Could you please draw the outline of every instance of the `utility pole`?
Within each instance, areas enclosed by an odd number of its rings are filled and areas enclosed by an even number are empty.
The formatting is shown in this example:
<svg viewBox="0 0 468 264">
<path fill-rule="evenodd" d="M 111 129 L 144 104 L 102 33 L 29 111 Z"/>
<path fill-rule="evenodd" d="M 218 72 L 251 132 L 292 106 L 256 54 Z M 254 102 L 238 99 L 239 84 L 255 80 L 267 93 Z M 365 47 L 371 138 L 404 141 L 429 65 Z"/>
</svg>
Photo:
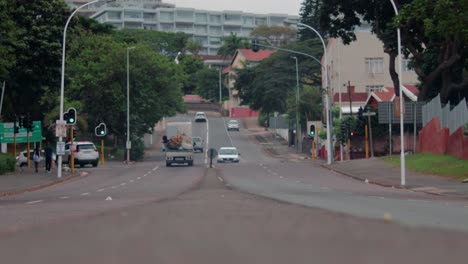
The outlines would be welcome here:
<svg viewBox="0 0 468 264">
<path fill-rule="evenodd" d="M 350 116 L 352 116 L 353 115 L 352 110 L 352 99 L 351 90 L 350 81 L 348 81 L 348 94 L 350 109 Z"/>
</svg>

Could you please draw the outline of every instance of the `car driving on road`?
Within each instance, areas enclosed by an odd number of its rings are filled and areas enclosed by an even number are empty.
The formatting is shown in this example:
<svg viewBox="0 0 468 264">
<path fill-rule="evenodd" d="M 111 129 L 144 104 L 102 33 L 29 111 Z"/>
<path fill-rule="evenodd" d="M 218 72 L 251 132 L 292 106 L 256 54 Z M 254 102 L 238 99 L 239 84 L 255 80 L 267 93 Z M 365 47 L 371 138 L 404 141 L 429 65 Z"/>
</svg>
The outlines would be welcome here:
<svg viewBox="0 0 468 264">
<path fill-rule="evenodd" d="M 97 167 L 99 160 L 99 152 L 94 144 L 94 143 L 86 141 L 79 141 L 74 143 L 74 148 L 73 152 L 74 158 L 74 162 L 75 166 L 79 166 L 82 167 L 87 164 L 92 164 L 93 167 Z M 71 157 L 70 153 L 71 153 L 70 143 L 67 143 L 65 147 L 65 154 L 63 160 L 69 164 Z"/>
<path fill-rule="evenodd" d="M 197 112 L 195 115 L 195 122 L 207 122 L 207 120 L 205 112 Z"/>
<path fill-rule="evenodd" d="M 204 142 L 202 138 L 200 137 L 192 137 L 193 144 L 193 148 L 194 152 L 204 152 L 203 142 L 204 144 Z"/>
<path fill-rule="evenodd" d="M 230 131 L 232 130 L 239 131 L 239 122 L 236 120 L 229 120 L 227 124 L 227 130 Z"/>
<path fill-rule="evenodd" d="M 217 161 L 219 163 L 230 162 L 234 162 L 238 163 L 239 161 L 239 155 L 240 155 L 236 147 L 221 147 L 218 152 Z"/>
</svg>

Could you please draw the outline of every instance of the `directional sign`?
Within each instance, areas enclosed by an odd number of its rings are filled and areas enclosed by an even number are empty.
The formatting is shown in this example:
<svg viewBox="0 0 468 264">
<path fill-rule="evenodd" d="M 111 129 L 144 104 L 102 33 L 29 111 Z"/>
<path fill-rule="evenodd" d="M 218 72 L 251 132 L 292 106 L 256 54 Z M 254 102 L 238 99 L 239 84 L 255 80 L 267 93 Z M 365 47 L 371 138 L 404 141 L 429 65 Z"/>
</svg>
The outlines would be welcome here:
<svg viewBox="0 0 468 264">
<path fill-rule="evenodd" d="M 0 123 L 0 143 L 14 143 L 14 126 L 13 122 L 9 123 Z M 30 142 L 41 142 L 42 140 L 42 130 L 41 121 L 33 121 L 33 132 L 30 133 L 30 139 L 29 137 Z M 20 128 L 18 134 L 16 134 L 16 142 L 19 143 L 26 143 L 27 141 L 27 130 L 24 128 Z"/>
</svg>

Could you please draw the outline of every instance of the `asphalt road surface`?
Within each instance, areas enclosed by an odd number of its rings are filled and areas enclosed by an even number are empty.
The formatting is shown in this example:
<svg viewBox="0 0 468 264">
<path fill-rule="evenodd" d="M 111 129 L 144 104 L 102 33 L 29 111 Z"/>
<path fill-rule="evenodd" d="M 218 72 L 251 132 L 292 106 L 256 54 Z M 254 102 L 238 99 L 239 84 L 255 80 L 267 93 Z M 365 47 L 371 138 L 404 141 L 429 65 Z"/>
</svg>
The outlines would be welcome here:
<svg viewBox="0 0 468 264">
<path fill-rule="evenodd" d="M 96 169 L 89 167 L 90 176 L 38 191 L 0 199 L 0 258 L 3 263 L 269 263 L 464 263 L 468 260 L 465 250 L 468 241 L 468 201 L 448 199 L 367 184 L 333 173 L 302 160 L 280 160 L 267 156 L 244 128 L 239 132 L 226 132 L 224 119 L 210 116 L 208 123 L 194 123 L 194 135 L 205 137 L 207 147 L 236 146 L 241 152 L 240 164 L 215 164 L 215 168 L 207 168 L 206 153 L 196 154 L 195 167 L 165 167 L 161 152 L 154 151 L 145 161 L 130 165 L 110 163 Z M 191 116 L 179 116 L 177 120 L 191 120 Z"/>
</svg>

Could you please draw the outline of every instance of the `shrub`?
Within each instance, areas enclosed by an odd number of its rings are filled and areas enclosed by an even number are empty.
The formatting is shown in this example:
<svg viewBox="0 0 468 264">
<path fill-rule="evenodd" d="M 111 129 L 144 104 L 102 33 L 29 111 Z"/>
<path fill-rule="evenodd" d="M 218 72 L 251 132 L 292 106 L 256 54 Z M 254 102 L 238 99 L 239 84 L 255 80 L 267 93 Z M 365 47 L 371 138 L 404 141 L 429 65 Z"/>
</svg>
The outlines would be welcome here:
<svg viewBox="0 0 468 264">
<path fill-rule="evenodd" d="M 143 140 L 139 139 L 133 139 L 132 141 L 132 145 L 131 152 L 130 156 L 132 160 L 137 161 L 142 160 L 144 156 L 144 144 Z"/>
<path fill-rule="evenodd" d="M 15 170 L 16 161 L 14 157 L 12 155 L 6 154 L 0 154 L 0 174 L 4 174 L 8 172 L 14 172 Z"/>
</svg>

